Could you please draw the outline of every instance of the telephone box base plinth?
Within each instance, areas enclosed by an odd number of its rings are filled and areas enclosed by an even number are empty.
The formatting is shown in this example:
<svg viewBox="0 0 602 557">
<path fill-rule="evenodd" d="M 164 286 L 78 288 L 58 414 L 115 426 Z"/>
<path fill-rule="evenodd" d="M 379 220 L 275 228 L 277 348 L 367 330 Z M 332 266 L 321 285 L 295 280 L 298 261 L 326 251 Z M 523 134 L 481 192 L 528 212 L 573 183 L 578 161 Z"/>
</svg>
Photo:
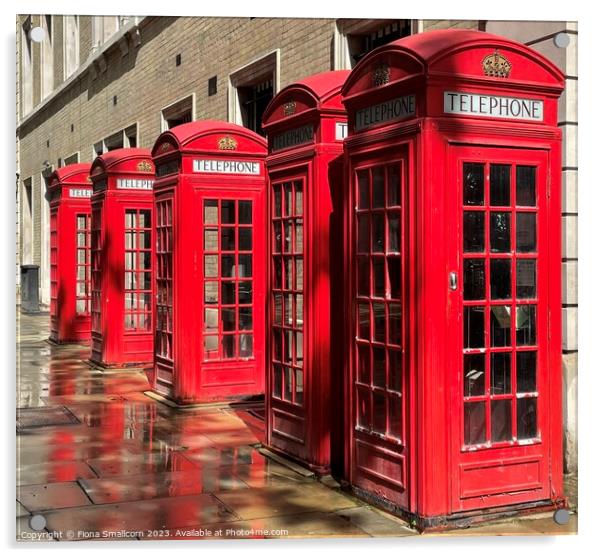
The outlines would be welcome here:
<svg viewBox="0 0 602 557">
<path fill-rule="evenodd" d="M 327 465 L 321 466 L 310 463 L 295 457 L 288 452 L 279 449 L 273 446 L 264 445 L 265 451 L 271 453 L 278 458 L 294 463 L 295 467 L 309 472 L 311 476 L 315 476 L 319 478 L 323 476 L 331 475 L 331 468 Z"/>
<path fill-rule="evenodd" d="M 190 409 L 217 408 L 223 408 L 227 407 L 231 408 L 248 410 L 250 409 L 262 407 L 264 403 L 263 399 L 263 395 L 256 395 L 239 397 L 223 398 L 216 400 L 199 401 L 195 400 L 191 401 L 183 401 L 179 399 L 175 399 L 168 396 L 155 390 L 144 391 L 145 395 L 156 401 L 164 404 L 172 408 Z"/>
<path fill-rule="evenodd" d="M 69 344 L 85 346 L 90 346 L 90 339 L 69 339 L 57 340 L 50 337 L 46 339 L 47 343 L 54 346 L 58 346 L 69 345 Z"/>
<path fill-rule="evenodd" d="M 152 367 L 152 362 L 141 362 L 111 363 L 105 363 L 90 359 L 85 361 L 91 368 L 101 370 L 112 370 L 110 371 L 121 370 L 144 369 Z"/>
<path fill-rule="evenodd" d="M 468 528 L 488 522 L 507 518 L 520 517 L 532 514 L 554 511 L 558 509 L 568 508 L 567 498 L 563 497 L 553 500 L 544 500 L 514 505 L 510 505 L 443 515 L 427 517 L 412 513 L 377 496 L 373 493 L 354 486 L 348 486 L 347 490 L 357 497 L 365 501 L 407 521 L 409 526 L 421 532 L 433 532 L 464 528 Z"/>
</svg>

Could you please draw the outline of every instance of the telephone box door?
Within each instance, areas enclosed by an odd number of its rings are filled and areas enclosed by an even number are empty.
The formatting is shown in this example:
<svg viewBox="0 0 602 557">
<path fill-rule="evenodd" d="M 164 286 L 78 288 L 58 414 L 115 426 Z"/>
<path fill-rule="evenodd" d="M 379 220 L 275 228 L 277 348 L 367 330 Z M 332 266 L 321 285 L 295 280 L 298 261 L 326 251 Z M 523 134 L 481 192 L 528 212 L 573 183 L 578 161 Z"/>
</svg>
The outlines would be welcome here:
<svg viewBox="0 0 602 557">
<path fill-rule="evenodd" d="M 550 402 L 549 347 L 550 315 L 548 297 L 549 282 L 557 278 L 548 273 L 548 151 L 458 146 L 450 150 L 447 210 L 449 229 L 449 296 L 450 326 L 448 330 L 449 377 L 452 466 L 450 476 L 453 512 L 550 498 Z"/>
<path fill-rule="evenodd" d="M 354 486 L 383 498 L 405 509 L 409 504 L 408 492 L 409 464 L 407 427 L 408 359 L 408 306 L 407 302 L 408 220 L 408 164 L 407 149 L 401 149 L 354 165 L 352 180 L 354 198 L 351 205 L 352 298 L 356 329 L 350 332 L 352 340 L 350 357 L 351 365 L 351 478 Z"/>
</svg>

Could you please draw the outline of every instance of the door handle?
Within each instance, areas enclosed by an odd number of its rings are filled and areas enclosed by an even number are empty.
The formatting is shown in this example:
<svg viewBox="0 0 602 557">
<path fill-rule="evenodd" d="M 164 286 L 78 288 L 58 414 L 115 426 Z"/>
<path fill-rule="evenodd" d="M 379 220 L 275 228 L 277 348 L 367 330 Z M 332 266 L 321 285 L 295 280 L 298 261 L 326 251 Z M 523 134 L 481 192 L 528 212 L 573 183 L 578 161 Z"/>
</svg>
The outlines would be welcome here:
<svg viewBox="0 0 602 557">
<path fill-rule="evenodd" d="M 449 275 L 449 282 L 450 290 L 454 291 L 457 290 L 458 286 L 458 277 L 456 272 L 452 271 Z"/>
</svg>

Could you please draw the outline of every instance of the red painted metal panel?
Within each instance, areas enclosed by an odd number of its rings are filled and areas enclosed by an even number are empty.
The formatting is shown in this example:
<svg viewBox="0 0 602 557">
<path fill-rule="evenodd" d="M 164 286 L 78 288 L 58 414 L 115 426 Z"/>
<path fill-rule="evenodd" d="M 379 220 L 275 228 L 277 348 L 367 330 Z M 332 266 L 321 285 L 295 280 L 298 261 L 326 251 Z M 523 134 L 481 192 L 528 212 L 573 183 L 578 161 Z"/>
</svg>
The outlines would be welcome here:
<svg viewBox="0 0 602 557">
<path fill-rule="evenodd" d="M 347 477 L 357 492 L 416 519 L 424 527 L 438 525 L 476 509 L 505 508 L 525 503 L 562 505 L 560 258 L 560 133 L 557 127 L 557 100 L 564 86 L 562 73 L 541 55 L 518 43 L 481 32 L 450 30 L 424 33 L 397 41 L 373 51 L 356 66 L 343 87 L 343 102 L 349 114 L 350 134 L 346 140 L 347 184 L 345 191 L 345 261 L 350 279 L 345 296 L 350 318 L 345 344 L 347 399 Z M 378 168 L 397 162 L 403 170 L 400 198 L 404 202 L 402 280 L 403 359 L 396 366 L 403 370 L 401 441 L 397 448 L 387 440 L 391 402 L 383 397 L 382 349 L 389 350 L 391 285 L 386 246 L 372 244 L 390 218 L 388 205 L 380 200 L 389 183 Z M 400 469 L 375 455 L 384 449 L 403 458 Z M 383 290 L 381 257 L 387 271 Z M 388 360 L 385 378 L 392 372 Z"/>
<path fill-rule="evenodd" d="M 152 191 L 154 179 L 154 168 L 149 151 L 145 149 L 125 148 L 108 152 L 96 158 L 92 165 L 90 173 L 93 184 L 91 233 L 92 247 L 92 339 L 91 362 L 106 367 L 117 367 L 127 365 L 146 365 L 152 363 L 153 347 L 152 321 L 154 285 L 152 280 L 153 272 L 152 249 L 153 241 L 152 218 Z"/>
<path fill-rule="evenodd" d="M 342 151 L 347 122 L 345 112 L 341 104 L 340 89 L 349 72 L 337 71 L 317 74 L 288 86 L 275 97 L 267 108 L 263 120 L 269 146 L 267 162 L 269 177 L 269 250 L 270 255 L 268 331 L 268 352 L 266 410 L 267 421 L 266 442 L 268 447 L 301 461 L 320 474 L 334 470 L 341 474 L 343 467 L 343 396 L 342 368 L 340 359 L 330 357 L 341 349 L 338 319 L 330 320 L 342 313 L 342 293 L 336 281 L 342 277 L 341 213 L 342 189 Z"/>
<path fill-rule="evenodd" d="M 156 248 L 155 252 L 157 301 L 154 329 L 156 338 L 152 384 L 154 390 L 181 404 L 234 400 L 260 395 L 264 393 L 265 337 L 265 292 L 266 272 L 265 203 L 265 140 L 247 129 L 224 122 L 207 120 L 177 126 L 159 136 L 153 149 L 153 158 L 158 170 L 154 195 Z"/>
<path fill-rule="evenodd" d="M 90 164 L 86 163 L 65 166 L 53 172 L 48 181 L 48 191 L 50 207 L 50 309 L 51 329 L 50 340 L 57 343 L 74 342 L 90 343 L 90 226 L 91 212 L 90 199 L 92 188 L 89 179 Z"/>
</svg>

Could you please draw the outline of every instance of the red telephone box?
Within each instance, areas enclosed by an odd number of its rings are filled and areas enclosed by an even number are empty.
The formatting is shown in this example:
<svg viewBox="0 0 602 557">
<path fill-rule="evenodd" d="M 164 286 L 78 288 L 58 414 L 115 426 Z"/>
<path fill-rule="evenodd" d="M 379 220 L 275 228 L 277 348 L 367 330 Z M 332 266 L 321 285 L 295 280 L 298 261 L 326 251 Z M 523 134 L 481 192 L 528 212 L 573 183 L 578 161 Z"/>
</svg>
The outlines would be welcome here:
<svg viewBox="0 0 602 557">
<path fill-rule="evenodd" d="M 231 400 L 260 395 L 264 393 L 266 244 L 265 233 L 265 140 L 246 128 L 220 121 L 207 120 L 183 124 L 161 134 L 154 144 L 153 156 L 157 171 L 155 189 L 156 279 L 157 299 L 155 329 L 156 334 L 153 385 L 155 391 L 181 404 Z"/>
<path fill-rule="evenodd" d="M 269 152 L 267 163 L 269 177 L 270 255 L 268 330 L 266 441 L 269 447 L 301 461 L 320 474 L 329 472 L 331 465 L 331 440 L 334 458 L 343 451 L 335 443 L 342 438 L 342 427 L 335 422 L 343 413 L 341 392 L 335 396 L 331 383 L 341 376 L 340 358 L 331 358 L 331 347 L 341 346 L 336 341 L 336 328 L 331 334 L 331 313 L 339 314 L 342 307 L 335 304 L 342 300 L 340 283 L 331 283 L 331 275 L 340 280 L 341 240 L 340 228 L 342 200 L 343 142 L 347 128 L 347 119 L 340 92 L 349 70 L 320 73 L 285 87 L 268 105 L 263 118 L 263 126 L 268 136 Z M 331 429 L 339 433 L 331 436 Z"/>
<path fill-rule="evenodd" d="M 447 30 L 427 32 L 393 42 L 370 53 L 354 69 L 343 88 L 343 101 L 349 113 L 346 261 L 349 271 L 347 302 L 352 312 L 347 345 L 349 399 L 347 440 L 349 481 L 357 493 L 415 520 L 419 528 L 438 527 L 457 520 L 476 520 L 488 515 L 564 504 L 562 479 L 561 322 L 561 190 L 560 171 L 561 133 L 557 126 L 557 104 L 564 85 L 562 72 L 540 54 L 514 41 L 476 31 Z"/>
<path fill-rule="evenodd" d="M 90 199 L 93 190 L 89 179 L 90 163 L 68 165 L 55 170 L 49 179 L 48 192 L 50 207 L 50 313 L 51 326 L 50 340 L 57 343 L 77 342 L 86 343 L 90 341 L 90 230 L 91 210 Z"/>
<path fill-rule="evenodd" d="M 153 285 L 152 278 L 152 210 L 154 167 L 149 149 L 125 148 L 111 151 L 97 157 L 92 165 L 90 174 L 93 183 L 91 240 L 92 244 L 92 340 L 91 361 L 104 367 L 116 367 L 122 365 L 141 365 L 153 363 L 152 306 Z"/>
</svg>

